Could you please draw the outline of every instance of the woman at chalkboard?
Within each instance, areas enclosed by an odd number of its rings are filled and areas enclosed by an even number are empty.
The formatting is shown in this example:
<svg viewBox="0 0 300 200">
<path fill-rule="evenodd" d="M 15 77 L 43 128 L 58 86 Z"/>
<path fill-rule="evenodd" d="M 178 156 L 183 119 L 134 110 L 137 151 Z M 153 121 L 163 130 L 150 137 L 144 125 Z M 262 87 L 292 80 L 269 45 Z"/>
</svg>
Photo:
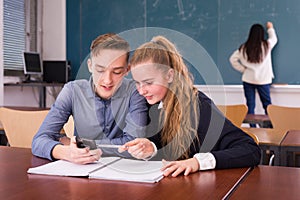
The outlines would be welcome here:
<svg viewBox="0 0 300 200">
<path fill-rule="evenodd" d="M 231 56 L 229 60 L 233 67 L 233 68 L 242 73 L 242 77 L 244 92 L 248 109 L 248 114 L 254 114 L 255 104 L 255 91 L 257 90 L 264 109 L 267 115 L 267 106 L 271 103 L 270 90 L 270 86 L 274 77 L 272 66 L 271 51 L 277 42 L 277 38 L 275 30 L 271 22 L 267 22 L 266 24 L 268 36 L 268 39 L 265 39 L 265 32 L 264 27 L 260 24 L 255 24 L 251 27 L 247 41 L 240 46 Z"/>
</svg>

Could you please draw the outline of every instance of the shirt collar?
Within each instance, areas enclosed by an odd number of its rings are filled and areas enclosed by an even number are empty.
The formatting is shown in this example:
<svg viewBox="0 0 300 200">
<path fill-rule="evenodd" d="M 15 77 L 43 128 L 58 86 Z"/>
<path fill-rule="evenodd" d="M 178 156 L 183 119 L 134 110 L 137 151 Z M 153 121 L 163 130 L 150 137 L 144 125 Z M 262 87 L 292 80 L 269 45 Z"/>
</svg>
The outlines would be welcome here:
<svg viewBox="0 0 300 200">
<path fill-rule="evenodd" d="M 158 106 L 158 109 L 162 109 L 163 107 L 163 102 L 161 100 Z"/>
</svg>

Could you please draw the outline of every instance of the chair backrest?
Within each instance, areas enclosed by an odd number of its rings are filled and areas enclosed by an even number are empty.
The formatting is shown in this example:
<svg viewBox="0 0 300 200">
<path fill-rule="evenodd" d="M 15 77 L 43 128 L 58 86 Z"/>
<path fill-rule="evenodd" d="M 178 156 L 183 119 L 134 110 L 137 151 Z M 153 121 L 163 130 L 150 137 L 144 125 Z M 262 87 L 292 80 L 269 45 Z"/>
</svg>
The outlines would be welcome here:
<svg viewBox="0 0 300 200">
<path fill-rule="evenodd" d="M 248 107 L 244 104 L 238 104 L 234 105 L 217 105 L 218 109 L 235 125 L 238 127 L 241 127 L 242 123 L 244 120 L 246 116 L 248 111 Z"/>
<path fill-rule="evenodd" d="M 296 130 L 300 130 L 300 107 L 287 107 L 275 105 L 269 105 L 267 108 L 268 114 L 274 129 L 284 130 L 286 131 L 294 129 Z"/>
<path fill-rule="evenodd" d="M 33 137 L 37 132 L 42 123 L 49 111 L 49 110 L 30 111 L 10 109 L 11 108 L 0 107 L 0 120 L 3 126 L 9 145 L 13 147 L 31 148 L 31 145 Z"/>
<path fill-rule="evenodd" d="M 253 133 L 250 132 L 249 129 L 244 127 L 244 128 L 241 129 L 251 137 L 253 138 L 253 139 L 256 143 L 257 144 L 259 145 L 259 141 L 258 136 L 257 136 Z"/>
<path fill-rule="evenodd" d="M 71 114 L 68 120 L 65 124 L 63 128 L 66 135 L 70 138 L 74 135 L 74 120 L 72 116 Z"/>
</svg>

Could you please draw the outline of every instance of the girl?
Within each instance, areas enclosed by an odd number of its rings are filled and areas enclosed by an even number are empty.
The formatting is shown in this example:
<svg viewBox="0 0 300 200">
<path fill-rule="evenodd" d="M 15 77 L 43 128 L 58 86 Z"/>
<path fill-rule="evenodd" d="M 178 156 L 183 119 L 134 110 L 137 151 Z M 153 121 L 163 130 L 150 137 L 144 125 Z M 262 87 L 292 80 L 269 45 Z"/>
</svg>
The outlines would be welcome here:
<svg viewBox="0 0 300 200">
<path fill-rule="evenodd" d="M 255 24 L 251 27 L 248 38 L 246 42 L 240 46 L 240 48 L 233 53 L 230 58 L 230 62 L 235 69 L 243 74 L 242 77 L 244 92 L 246 99 L 249 114 L 254 114 L 255 104 L 255 90 L 257 90 L 264 109 L 267 115 L 267 106 L 271 103 L 270 90 L 270 86 L 274 77 L 272 66 L 271 57 L 271 51 L 277 42 L 277 38 L 276 33 L 271 22 L 266 22 L 267 30 L 269 38 L 266 41 L 264 38 L 265 32 L 263 26 L 259 24 Z"/>
<path fill-rule="evenodd" d="M 130 62 L 132 75 L 136 83 L 137 89 L 147 100 L 149 104 L 153 105 L 150 112 L 151 120 L 151 124 L 150 128 L 152 136 L 145 138 L 138 138 L 123 145 L 118 151 L 123 151 L 127 150 L 132 156 L 139 159 L 161 158 L 173 161 L 165 162 L 163 169 L 165 177 L 171 174 L 174 178 L 183 171 L 185 175 L 200 170 L 254 166 L 258 164 L 260 160 L 260 149 L 251 137 L 235 126 L 228 120 L 221 113 L 210 99 L 194 87 L 193 82 L 189 75 L 188 69 L 180 55 L 173 44 L 163 36 L 157 36 L 147 43 L 139 47 L 135 52 Z M 158 133 L 153 131 L 153 124 L 156 119 L 161 127 Z M 158 110 L 160 111 L 159 117 L 154 112 Z"/>
</svg>

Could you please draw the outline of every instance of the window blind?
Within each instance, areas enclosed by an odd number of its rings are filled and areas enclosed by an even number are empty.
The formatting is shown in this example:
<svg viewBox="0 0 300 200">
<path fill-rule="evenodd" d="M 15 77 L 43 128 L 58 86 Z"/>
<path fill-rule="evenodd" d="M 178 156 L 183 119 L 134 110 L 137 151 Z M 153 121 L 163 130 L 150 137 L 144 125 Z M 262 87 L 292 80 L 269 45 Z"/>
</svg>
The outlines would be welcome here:
<svg viewBox="0 0 300 200">
<path fill-rule="evenodd" d="M 26 25 L 25 16 L 25 4 L 24 0 L 4 0 L 3 3 L 3 53 L 4 69 L 17 70 L 23 70 L 23 66 L 22 53 L 26 48 L 26 33 L 25 29 Z"/>
</svg>

